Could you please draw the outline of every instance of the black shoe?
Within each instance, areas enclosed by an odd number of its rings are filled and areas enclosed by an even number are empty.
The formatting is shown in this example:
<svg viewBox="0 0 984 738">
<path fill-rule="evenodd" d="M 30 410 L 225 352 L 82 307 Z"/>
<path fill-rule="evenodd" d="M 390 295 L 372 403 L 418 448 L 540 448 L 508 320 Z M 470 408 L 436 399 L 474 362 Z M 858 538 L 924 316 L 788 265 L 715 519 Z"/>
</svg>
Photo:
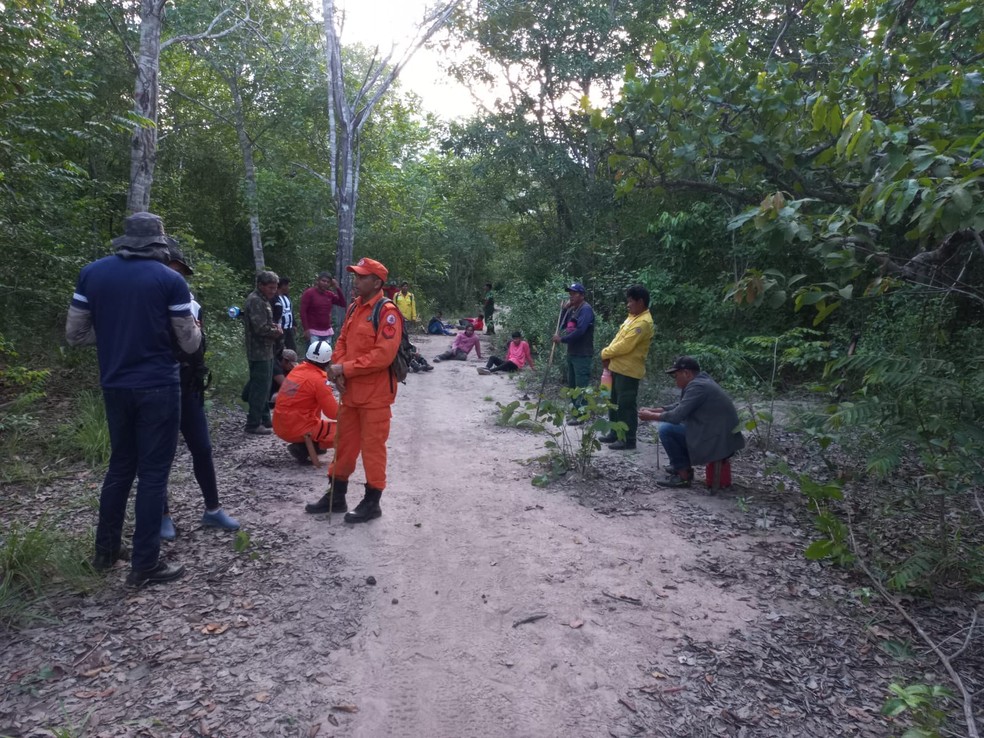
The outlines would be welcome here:
<svg viewBox="0 0 984 738">
<path fill-rule="evenodd" d="M 661 480 L 657 481 L 658 486 L 670 488 L 687 488 L 691 486 L 691 478 L 683 479 L 681 476 L 673 475 Z"/>
<path fill-rule="evenodd" d="M 245 426 L 245 433 L 253 435 L 261 435 L 263 436 L 272 434 L 272 430 L 261 425 L 259 426 Z"/>
<path fill-rule="evenodd" d="M 382 491 L 371 487 L 367 483 L 364 497 L 353 511 L 346 514 L 344 518 L 344 522 L 349 523 L 364 523 L 381 516 L 381 509 L 379 503 Z"/>
<path fill-rule="evenodd" d="M 428 364 L 423 367 L 423 371 L 433 371 L 434 369 L 433 365 Z"/>
<path fill-rule="evenodd" d="M 154 584 L 170 582 L 181 577 L 185 570 L 183 565 L 174 564 L 170 564 L 160 560 L 155 567 L 149 570 L 140 571 L 131 569 L 126 581 L 127 586 L 136 588 L 141 587 L 147 584 Z"/>
<path fill-rule="evenodd" d="M 267 419 L 262 421 L 262 425 L 263 427 L 268 429 L 272 429 L 272 419 Z"/>
<path fill-rule="evenodd" d="M 332 496 L 326 493 L 315 503 L 309 503 L 305 505 L 305 513 L 312 514 L 343 513 L 348 511 L 346 500 L 348 480 L 336 480 L 334 483 L 334 488 Z"/>
<path fill-rule="evenodd" d="M 616 441 L 608 445 L 608 448 L 612 450 L 634 450 L 636 447 L 636 441 L 631 441 L 625 440 L 623 441 Z"/>
<path fill-rule="evenodd" d="M 130 556 L 129 549 L 122 547 L 112 554 L 97 551 L 92 560 L 91 565 L 94 570 L 98 572 L 104 572 L 109 570 L 115 565 L 116 561 L 127 560 Z"/>
<path fill-rule="evenodd" d="M 305 443 L 290 443 L 287 447 L 289 454 L 298 462 L 302 464 L 306 463 L 310 463 L 310 460 Z"/>
<path fill-rule="evenodd" d="M 617 434 L 613 432 L 610 432 L 598 438 L 598 441 L 603 444 L 609 444 L 614 442 L 618 440 Z"/>
</svg>

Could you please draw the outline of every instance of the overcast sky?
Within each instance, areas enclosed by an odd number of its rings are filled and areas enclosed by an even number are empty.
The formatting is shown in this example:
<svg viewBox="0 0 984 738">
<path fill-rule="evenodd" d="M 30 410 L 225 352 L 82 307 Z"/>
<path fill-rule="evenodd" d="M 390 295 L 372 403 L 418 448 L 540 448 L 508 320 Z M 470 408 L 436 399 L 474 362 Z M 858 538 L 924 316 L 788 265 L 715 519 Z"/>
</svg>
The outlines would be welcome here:
<svg viewBox="0 0 984 738">
<path fill-rule="evenodd" d="M 338 7 L 345 9 L 346 19 L 342 34 L 342 43 L 360 42 L 370 46 L 378 45 L 384 54 L 395 41 L 403 48 L 407 38 L 423 16 L 426 0 L 339 0 Z M 439 70 L 440 51 L 425 49 L 418 51 L 401 74 L 402 88 L 413 90 L 421 97 L 425 109 L 449 119 L 469 115 L 475 111 L 468 90 Z"/>
</svg>

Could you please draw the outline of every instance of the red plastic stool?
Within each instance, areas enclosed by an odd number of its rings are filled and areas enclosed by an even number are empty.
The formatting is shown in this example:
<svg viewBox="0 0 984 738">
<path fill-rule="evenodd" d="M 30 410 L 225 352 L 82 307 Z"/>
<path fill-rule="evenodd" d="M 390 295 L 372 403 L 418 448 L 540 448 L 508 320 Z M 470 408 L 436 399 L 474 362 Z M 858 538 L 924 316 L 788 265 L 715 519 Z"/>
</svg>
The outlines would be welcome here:
<svg viewBox="0 0 984 738">
<path fill-rule="evenodd" d="M 706 464 L 705 471 L 706 483 L 708 487 L 716 491 L 717 490 L 730 487 L 732 482 L 730 458 L 717 461 Z"/>
</svg>

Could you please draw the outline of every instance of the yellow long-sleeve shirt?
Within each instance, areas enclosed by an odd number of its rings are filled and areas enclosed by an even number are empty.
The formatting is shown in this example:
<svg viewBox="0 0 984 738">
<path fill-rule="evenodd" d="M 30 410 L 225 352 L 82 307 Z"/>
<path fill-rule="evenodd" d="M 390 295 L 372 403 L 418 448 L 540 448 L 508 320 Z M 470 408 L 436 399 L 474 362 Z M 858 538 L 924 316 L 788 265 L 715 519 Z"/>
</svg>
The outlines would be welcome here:
<svg viewBox="0 0 984 738">
<path fill-rule="evenodd" d="M 405 295 L 401 292 L 397 292 L 393 299 L 394 302 L 401 312 L 405 319 L 413 321 L 417 320 L 417 310 L 414 296 L 412 292 L 407 292 Z"/>
<path fill-rule="evenodd" d="M 629 315 L 621 325 L 617 334 L 610 344 L 601 351 L 601 359 L 610 360 L 609 371 L 633 378 L 640 379 L 645 376 L 645 361 L 654 333 L 654 322 L 648 309 L 637 315 Z"/>
</svg>

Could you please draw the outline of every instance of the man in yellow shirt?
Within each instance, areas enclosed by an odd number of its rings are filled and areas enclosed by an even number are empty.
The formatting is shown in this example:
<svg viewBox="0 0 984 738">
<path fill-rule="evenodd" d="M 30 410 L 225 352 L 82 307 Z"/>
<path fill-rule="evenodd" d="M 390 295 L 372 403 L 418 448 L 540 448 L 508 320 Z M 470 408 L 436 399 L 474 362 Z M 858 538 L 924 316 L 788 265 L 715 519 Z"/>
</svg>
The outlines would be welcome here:
<svg viewBox="0 0 984 738">
<path fill-rule="evenodd" d="M 611 402 L 618 406 L 609 413 L 610 422 L 624 422 L 628 427 L 623 440 L 619 440 L 613 431 L 598 439 L 603 443 L 608 443 L 611 450 L 630 450 L 636 448 L 636 436 L 638 423 L 637 410 L 637 398 L 640 381 L 645 375 L 645 361 L 654 333 L 653 319 L 649 310 L 650 298 L 648 290 L 643 285 L 633 285 L 626 290 L 628 316 L 622 324 L 615 338 L 601 353 L 603 367 L 609 369 L 612 374 Z"/>
<path fill-rule="evenodd" d="M 401 289 L 393 298 L 394 302 L 403 315 L 406 321 L 416 322 L 417 318 L 417 309 L 414 294 L 409 291 L 409 284 L 405 280 L 401 285 Z"/>
</svg>

